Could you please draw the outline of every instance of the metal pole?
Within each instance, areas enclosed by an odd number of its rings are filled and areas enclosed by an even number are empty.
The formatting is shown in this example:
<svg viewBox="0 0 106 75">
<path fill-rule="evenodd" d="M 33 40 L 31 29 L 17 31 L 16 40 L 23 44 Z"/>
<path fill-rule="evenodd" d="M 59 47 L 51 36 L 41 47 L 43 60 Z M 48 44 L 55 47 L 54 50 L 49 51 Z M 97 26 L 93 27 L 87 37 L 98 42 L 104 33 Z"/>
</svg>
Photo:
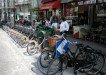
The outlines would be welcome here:
<svg viewBox="0 0 106 75">
<path fill-rule="evenodd" d="M 39 7 L 39 1 L 37 0 L 37 7 Z M 39 12 L 37 10 L 37 18 L 39 14 L 38 15 Z"/>
<path fill-rule="evenodd" d="M 5 4 L 5 0 L 4 1 L 4 19 L 6 22 L 6 11 Z"/>
<path fill-rule="evenodd" d="M 30 22 L 32 22 L 32 10 L 30 10 Z M 31 0 L 30 2 L 30 6 L 29 7 L 32 8 L 32 2 L 34 1 Z M 29 9 L 30 8 L 28 8 L 28 9 Z"/>
<path fill-rule="evenodd" d="M 14 27 L 15 25 L 15 0 L 13 0 L 13 6 L 14 18 Z"/>
</svg>

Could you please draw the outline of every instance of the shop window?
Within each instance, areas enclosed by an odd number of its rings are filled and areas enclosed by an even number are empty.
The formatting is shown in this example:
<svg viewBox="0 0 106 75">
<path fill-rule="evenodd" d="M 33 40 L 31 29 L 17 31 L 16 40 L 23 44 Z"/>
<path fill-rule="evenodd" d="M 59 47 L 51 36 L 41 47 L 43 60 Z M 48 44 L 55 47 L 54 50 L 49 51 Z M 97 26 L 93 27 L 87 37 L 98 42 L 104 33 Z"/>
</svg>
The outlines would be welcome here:
<svg viewBox="0 0 106 75">
<path fill-rule="evenodd" d="M 95 22 L 97 24 L 95 24 L 97 27 L 102 26 L 104 29 L 106 26 L 105 27 L 106 23 L 106 5 L 102 3 L 103 4 L 100 4 L 96 5 L 96 11 L 97 17 L 96 15 Z"/>
</svg>

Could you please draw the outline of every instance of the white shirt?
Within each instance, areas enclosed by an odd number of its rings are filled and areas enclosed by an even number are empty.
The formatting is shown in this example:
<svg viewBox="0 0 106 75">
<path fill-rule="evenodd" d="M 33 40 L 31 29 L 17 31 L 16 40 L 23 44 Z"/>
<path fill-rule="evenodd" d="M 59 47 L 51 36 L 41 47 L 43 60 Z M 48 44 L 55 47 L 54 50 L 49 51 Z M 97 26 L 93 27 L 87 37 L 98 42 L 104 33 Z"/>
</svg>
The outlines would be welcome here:
<svg viewBox="0 0 106 75">
<path fill-rule="evenodd" d="M 65 22 L 61 22 L 60 27 L 60 32 L 68 31 L 69 29 L 69 25 L 67 21 L 63 21 Z"/>
</svg>

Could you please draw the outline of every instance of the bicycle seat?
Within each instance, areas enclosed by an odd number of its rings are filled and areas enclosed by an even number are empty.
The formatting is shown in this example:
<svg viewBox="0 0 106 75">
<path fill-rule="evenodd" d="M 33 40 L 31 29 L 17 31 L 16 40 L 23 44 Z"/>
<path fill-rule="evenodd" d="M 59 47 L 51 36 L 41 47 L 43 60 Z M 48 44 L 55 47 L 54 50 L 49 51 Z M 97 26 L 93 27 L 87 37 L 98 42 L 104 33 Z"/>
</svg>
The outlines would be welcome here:
<svg viewBox="0 0 106 75">
<path fill-rule="evenodd" d="M 87 45 L 87 46 L 84 47 L 84 50 L 87 52 L 93 53 L 91 52 L 96 51 L 94 49 Z"/>
</svg>

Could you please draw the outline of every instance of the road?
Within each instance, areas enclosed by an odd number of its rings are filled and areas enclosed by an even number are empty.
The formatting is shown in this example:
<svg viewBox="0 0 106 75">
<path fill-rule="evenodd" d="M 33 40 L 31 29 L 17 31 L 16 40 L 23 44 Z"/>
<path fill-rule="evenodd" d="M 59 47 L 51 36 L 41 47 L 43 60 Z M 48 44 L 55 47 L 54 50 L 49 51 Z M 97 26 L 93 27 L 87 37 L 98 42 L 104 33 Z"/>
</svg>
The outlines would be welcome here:
<svg viewBox="0 0 106 75">
<path fill-rule="evenodd" d="M 26 52 L 26 48 L 22 48 L 13 41 L 6 32 L 1 29 L 0 30 L 0 75 L 44 75 L 38 70 L 37 65 L 37 60 L 40 53 L 37 54 L 33 56 L 29 56 Z M 64 71 L 63 75 L 73 75 L 73 70 L 69 69 L 65 71 Z M 84 74 L 78 73 L 78 75 L 86 75 Z M 33 72 L 32 70 L 33 68 Z"/>
</svg>

